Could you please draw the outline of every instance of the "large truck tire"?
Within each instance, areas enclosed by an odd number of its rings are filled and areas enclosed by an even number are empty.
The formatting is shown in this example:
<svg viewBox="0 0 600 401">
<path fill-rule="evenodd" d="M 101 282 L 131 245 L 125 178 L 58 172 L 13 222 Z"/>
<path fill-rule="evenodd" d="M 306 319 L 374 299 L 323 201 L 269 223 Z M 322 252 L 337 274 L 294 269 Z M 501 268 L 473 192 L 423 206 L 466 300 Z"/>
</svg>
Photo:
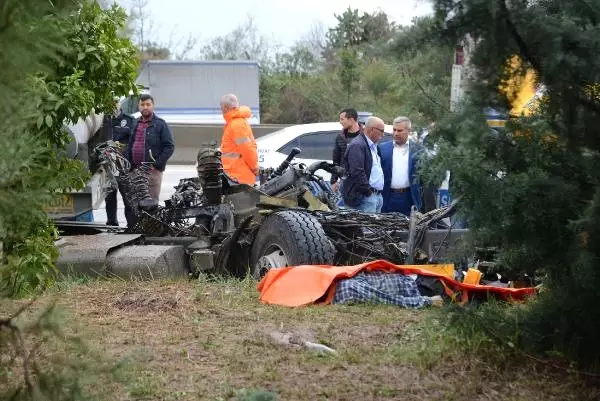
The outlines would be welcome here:
<svg viewBox="0 0 600 401">
<path fill-rule="evenodd" d="M 326 235 L 320 223 L 311 215 L 302 211 L 290 210 L 276 211 L 264 220 L 255 237 L 251 252 L 250 267 L 254 279 L 260 279 L 269 269 L 277 267 L 293 266 L 306 264 L 311 265 L 328 265 L 333 264 L 336 249 Z"/>
</svg>

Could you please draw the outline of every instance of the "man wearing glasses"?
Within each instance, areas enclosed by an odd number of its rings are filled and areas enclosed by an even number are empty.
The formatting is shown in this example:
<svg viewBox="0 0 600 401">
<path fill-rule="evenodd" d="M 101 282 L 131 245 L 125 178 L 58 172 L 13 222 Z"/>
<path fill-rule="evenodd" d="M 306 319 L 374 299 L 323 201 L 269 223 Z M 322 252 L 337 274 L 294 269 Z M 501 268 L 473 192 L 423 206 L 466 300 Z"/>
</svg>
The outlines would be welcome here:
<svg viewBox="0 0 600 401">
<path fill-rule="evenodd" d="M 383 212 L 399 212 L 407 216 L 410 215 L 411 208 L 414 204 L 418 210 L 422 210 L 421 193 L 421 186 L 417 174 L 418 162 L 424 147 L 408 140 L 412 127 L 410 119 L 406 117 L 398 117 L 393 120 L 393 141 L 388 142 L 381 145 L 382 168 L 384 173 L 385 183 L 383 190 Z"/>
<path fill-rule="evenodd" d="M 382 191 L 384 187 L 384 177 L 378 145 L 383 136 L 385 126 L 383 120 L 377 117 L 371 116 L 367 120 L 363 130 L 348 146 L 344 155 L 343 164 L 345 175 L 341 185 L 341 192 L 345 207 L 372 213 L 380 213 L 383 205 Z"/>
</svg>

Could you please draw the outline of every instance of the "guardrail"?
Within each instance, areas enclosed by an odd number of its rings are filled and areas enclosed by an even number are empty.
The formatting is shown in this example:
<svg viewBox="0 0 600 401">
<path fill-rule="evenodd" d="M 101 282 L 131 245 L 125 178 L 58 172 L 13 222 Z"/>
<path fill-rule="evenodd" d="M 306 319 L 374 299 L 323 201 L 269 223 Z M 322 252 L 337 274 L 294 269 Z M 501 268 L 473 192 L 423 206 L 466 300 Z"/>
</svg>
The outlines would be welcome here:
<svg viewBox="0 0 600 401">
<path fill-rule="evenodd" d="M 170 124 L 169 126 L 172 132 L 175 143 L 175 150 L 173 155 L 169 160 L 168 164 L 195 164 L 197 156 L 198 150 L 202 145 L 214 141 L 218 144 L 220 143 L 223 131 L 223 125 L 215 124 Z M 253 134 L 257 138 L 285 127 L 289 126 L 289 124 L 263 124 L 252 126 Z"/>
</svg>

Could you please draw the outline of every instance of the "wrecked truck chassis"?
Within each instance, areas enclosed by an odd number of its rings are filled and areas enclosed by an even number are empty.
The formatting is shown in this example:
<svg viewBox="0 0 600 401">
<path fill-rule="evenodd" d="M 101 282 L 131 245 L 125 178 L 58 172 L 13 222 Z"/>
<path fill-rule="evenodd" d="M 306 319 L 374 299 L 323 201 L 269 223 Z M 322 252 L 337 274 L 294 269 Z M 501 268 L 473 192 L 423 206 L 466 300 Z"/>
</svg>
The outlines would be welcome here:
<svg viewBox="0 0 600 401">
<path fill-rule="evenodd" d="M 249 272 L 258 279 L 270 268 L 304 264 L 353 264 L 376 259 L 385 259 L 398 264 L 435 262 L 444 256 L 447 249 L 454 245 L 467 230 L 439 229 L 442 220 L 453 212 L 453 207 L 435 210 L 426 214 L 414 212 L 410 218 L 399 213 L 371 214 L 336 207 L 337 199 L 330 186 L 314 173 L 319 169 L 333 172 L 337 167 L 325 162 L 316 163 L 310 166 L 290 163 L 299 150 L 295 149 L 259 188 L 235 183 L 223 172 L 219 150 L 205 147 L 198 152 L 198 176 L 181 180 L 170 199 L 162 206 L 151 202 L 147 188 L 147 175 L 142 167 L 130 174 L 123 171 L 117 175 L 126 197 L 138 217 L 137 223 L 126 230 L 107 230 L 106 226 L 90 225 L 86 228 L 102 233 L 94 236 L 98 248 L 90 260 L 82 261 L 78 249 L 89 249 L 90 244 L 73 244 L 77 237 L 70 237 L 73 247 L 61 249 L 60 265 L 91 267 L 100 274 L 135 275 L 148 277 L 196 275 L 203 271 L 242 276 Z M 59 227 L 66 235 L 70 226 L 82 226 L 70 223 Z"/>
<path fill-rule="evenodd" d="M 75 232 L 80 235 L 65 235 L 57 244 L 60 250 L 60 256 L 57 264 L 63 272 L 106 276 L 137 277 L 148 279 L 193 276 L 201 271 L 225 274 L 244 275 L 250 267 L 250 254 L 257 230 L 238 230 L 236 235 L 211 247 L 194 236 L 165 237 L 153 237 L 140 234 L 126 234 L 123 229 L 109 230 L 103 225 L 83 224 L 75 222 L 59 222 L 60 229 L 69 234 L 70 225 L 75 225 Z M 364 254 L 371 247 L 372 239 L 368 232 L 364 239 L 335 234 L 340 225 L 325 223 L 324 231 L 335 249 L 334 264 L 351 264 L 378 259 L 385 259 L 401 265 L 409 260 L 394 259 L 376 252 Z M 428 229 L 414 252 L 435 256 L 426 262 L 437 262 L 443 258 L 446 251 L 460 240 L 467 230 Z M 276 251 L 285 251 L 285 244 L 265 254 L 260 266 L 251 269 L 253 277 L 261 277 L 269 268 L 286 265 L 272 253 Z M 402 250 L 408 242 L 409 231 L 399 230 L 394 234 L 399 241 L 393 243 Z M 296 213 L 308 213 L 303 210 L 285 209 Z M 422 258 L 415 263 L 424 263 Z"/>
</svg>

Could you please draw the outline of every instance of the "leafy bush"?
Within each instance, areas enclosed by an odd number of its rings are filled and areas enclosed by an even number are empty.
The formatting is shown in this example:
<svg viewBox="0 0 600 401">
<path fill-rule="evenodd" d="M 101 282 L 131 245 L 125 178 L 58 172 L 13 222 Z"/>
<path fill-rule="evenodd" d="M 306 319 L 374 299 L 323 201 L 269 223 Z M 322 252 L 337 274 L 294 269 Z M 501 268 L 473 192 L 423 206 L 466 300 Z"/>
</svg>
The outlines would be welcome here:
<svg viewBox="0 0 600 401">
<path fill-rule="evenodd" d="M 97 2 L 85 0 L 76 2 L 65 0 L 50 2 L 0 0 L 2 15 L 0 19 L 0 67 L 4 73 L 0 77 L 0 118 L 3 122 L 3 128 L 0 132 L 0 147 L 3 151 L 0 167 L 0 290 L 3 294 L 14 295 L 46 285 L 52 281 L 56 252 L 53 248 L 55 233 L 43 210 L 43 205 L 47 204 L 62 192 L 82 188 L 88 176 L 87 168 L 81 162 L 67 158 L 62 150 L 69 138 L 62 124 L 73 123 L 93 113 L 113 111 L 115 95 L 123 95 L 135 88 L 137 62 L 135 47 L 118 33 L 125 27 L 127 15 L 118 5 L 104 11 Z"/>
<path fill-rule="evenodd" d="M 9 251 L 7 257 L 7 263 L 0 267 L 0 292 L 8 294 L 17 294 L 25 292 L 30 292 L 38 288 L 45 288 L 52 283 L 55 272 L 54 263 L 59 255 L 54 243 L 57 236 L 56 229 L 52 223 L 46 220 L 43 225 L 35 228 L 30 237 L 24 239 L 18 242 L 5 244 Z"/>
</svg>

